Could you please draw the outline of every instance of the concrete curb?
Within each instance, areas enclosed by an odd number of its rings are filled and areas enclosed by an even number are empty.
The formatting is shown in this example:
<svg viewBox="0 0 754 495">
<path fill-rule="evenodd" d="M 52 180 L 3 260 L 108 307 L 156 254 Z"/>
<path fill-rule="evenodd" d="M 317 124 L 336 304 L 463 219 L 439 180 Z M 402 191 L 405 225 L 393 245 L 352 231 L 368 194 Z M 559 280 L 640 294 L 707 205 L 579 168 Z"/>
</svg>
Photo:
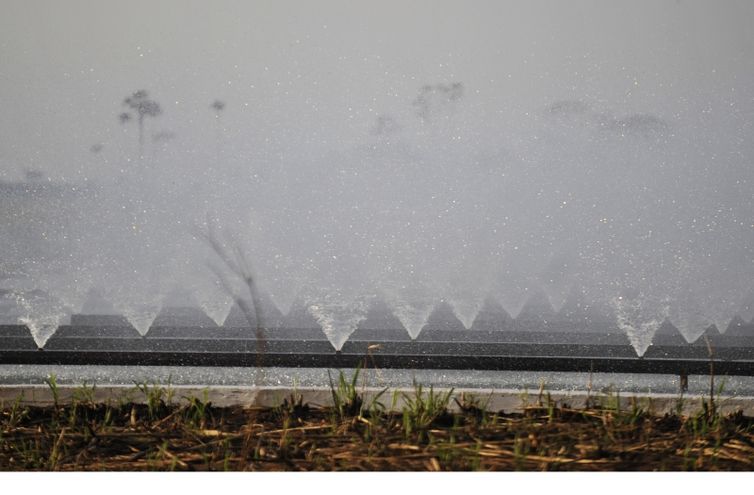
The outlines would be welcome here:
<svg viewBox="0 0 754 495">
<path fill-rule="evenodd" d="M 662 414 L 679 411 L 685 414 L 694 414 L 702 409 L 701 403 L 708 397 L 697 395 L 685 396 L 662 394 L 608 395 L 582 391 L 566 392 L 545 392 L 532 391 L 475 389 L 454 389 L 452 397 L 460 402 L 467 398 L 473 397 L 489 411 L 520 412 L 526 407 L 540 405 L 546 407 L 550 403 L 569 406 L 577 409 L 585 407 L 588 400 L 595 404 L 610 404 L 613 408 L 619 401 L 621 409 L 628 410 L 638 407 L 656 414 Z M 185 402 L 190 396 L 208 400 L 215 406 L 276 407 L 293 394 L 302 396 L 304 402 L 314 406 L 332 406 L 332 396 L 329 388 L 256 387 L 222 386 L 203 387 L 179 386 L 162 387 L 171 394 L 173 403 Z M 47 406 L 55 404 L 52 392 L 47 385 L 1 385 L 0 390 L 0 406 L 8 407 L 18 400 L 21 405 L 32 406 Z M 126 402 L 145 403 L 145 394 L 132 385 L 94 387 L 92 395 L 95 402 L 116 404 Z M 725 414 L 741 411 L 748 416 L 754 416 L 754 397 L 721 396 L 715 399 L 720 411 Z M 404 404 L 403 394 L 413 397 L 415 390 L 408 388 L 389 389 L 379 400 L 389 410 L 400 411 Z M 70 404 L 82 391 L 81 387 L 62 385 L 57 388 L 60 404 Z M 360 390 L 367 403 L 382 389 L 368 388 Z M 450 410 L 459 410 L 455 401 L 451 399 Z M 436 393 L 448 389 L 435 389 Z"/>
</svg>

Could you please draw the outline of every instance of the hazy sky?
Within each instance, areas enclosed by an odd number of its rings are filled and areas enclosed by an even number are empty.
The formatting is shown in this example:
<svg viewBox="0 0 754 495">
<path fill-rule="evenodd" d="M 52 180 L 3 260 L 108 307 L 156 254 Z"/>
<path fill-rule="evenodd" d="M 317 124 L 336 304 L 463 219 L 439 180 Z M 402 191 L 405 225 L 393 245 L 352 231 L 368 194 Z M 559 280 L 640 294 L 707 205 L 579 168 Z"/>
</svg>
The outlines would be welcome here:
<svg viewBox="0 0 754 495">
<path fill-rule="evenodd" d="M 24 168 L 37 168 L 54 177 L 76 178 L 111 175 L 135 144 L 134 127 L 126 137 L 116 117 L 123 110 L 122 99 L 136 89 L 147 89 L 164 108 L 163 116 L 148 123 L 148 134 L 166 129 L 176 134 L 175 148 L 188 153 L 212 148 L 214 117 L 208 106 L 216 97 L 228 102 L 223 121 L 228 148 L 242 159 L 246 152 L 265 157 L 309 146 L 344 149 L 363 141 L 378 114 L 406 112 L 422 84 L 463 81 L 469 105 L 501 131 L 527 126 L 525 120 L 555 100 L 582 99 L 620 114 L 652 113 L 671 121 L 697 118 L 701 114 L 753 113 L 754 3 L 747 1 L 550 1 L 546 2 L 344 1 L 250 1 L 234 2 L 174 1 L 64 1 L 4 0 L 0 25 L 0 178 L 16 178 Z M 104 146 L 97 158 L 88 150 L 97 142 Z"/>
</svg>

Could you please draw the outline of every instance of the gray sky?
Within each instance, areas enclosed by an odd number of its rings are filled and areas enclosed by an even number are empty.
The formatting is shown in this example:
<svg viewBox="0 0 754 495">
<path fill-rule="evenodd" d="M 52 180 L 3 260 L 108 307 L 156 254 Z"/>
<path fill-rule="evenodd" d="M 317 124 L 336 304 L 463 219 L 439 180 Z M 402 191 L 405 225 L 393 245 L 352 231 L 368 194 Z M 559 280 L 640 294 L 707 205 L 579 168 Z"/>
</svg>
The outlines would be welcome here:
<svg viewBox="0 0 754 495">
<path fill-rule="evenodd" d="M 584 99 L 619 114 L 648 113 L 692 123 L 701 112 L 752 112 L 754 32 L 750 29 L 754 6 L 750 1 L 698 2 L 680 1 L 475 2 L 395 1 L 371 2 L 318 2 L 54 1 L 5 0 L 0 21 L 0 140 L 0 177 L 15 178 L 24 167 L 41 169 L 52 176 L 72 179 L 113 174 L 134 142 L 134 128 L 126 137 L 116 118 L 126 94 L 144 87 L 164 107 L 164 114 L 149 124 L 148 133 L 165 129 L 177 133 L 174 147 L 184 153 L 213 147 L 213 117 L 207 106 L 216 97 L 229 103 L 223 121 L 228 147 L 242 158 L 245 153 L 264 158 L 310 145 L 344 149 L 363 141 L 377 114 L 402 114 L 424 84 L 462 80 L 476 116 L 501 132 L 528 127 L 526 119 L 555 100 Z M 102 155 L 95 158 L 88 150 L 95 142 L 104 144 Z"/>
</svg>

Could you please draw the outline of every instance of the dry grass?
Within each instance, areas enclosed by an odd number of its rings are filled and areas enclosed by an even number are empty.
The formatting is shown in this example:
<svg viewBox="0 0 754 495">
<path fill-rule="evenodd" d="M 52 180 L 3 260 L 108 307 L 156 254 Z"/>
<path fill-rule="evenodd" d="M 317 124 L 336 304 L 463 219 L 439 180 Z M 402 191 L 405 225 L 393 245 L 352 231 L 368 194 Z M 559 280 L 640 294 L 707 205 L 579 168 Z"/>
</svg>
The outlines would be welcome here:
<svg viewBox="0 0 754 495">
<path fill-rule="evenodd" d="M 3 406 L 0 419 L 0 470 L 455 470 L 751 470 L 754 457 L 754 419 L 738 414 L 722 416 L 707 402 L 701 403 L 698 414 L 687 416 L 676 414 L 657 415 L 635 404 L 623 411 L 609 395 L 581 410 L 553 401 L 541 394 L 536 405 L 525 407 L 521 414 L 488 411 L 474 398 L 466 397 L 457 404 L 459 412 L 448 412 L 450 395 L 419 389 L 405 398 L 402 412 L 388 412 L 378 401 L 357 408 L 313 408 L 293 395 L 276 408 L 215 407 L 198 397 L 185 398 L 174 405 L 169 389 L 141 385 L 138 393 L 144 394 L 144 405 L 131 402 L 102 404 L 93 402 L 91 389 L 83 388 L 70 403 L 46 407 L 25 407 L 19 402 Z"/>
</svg>

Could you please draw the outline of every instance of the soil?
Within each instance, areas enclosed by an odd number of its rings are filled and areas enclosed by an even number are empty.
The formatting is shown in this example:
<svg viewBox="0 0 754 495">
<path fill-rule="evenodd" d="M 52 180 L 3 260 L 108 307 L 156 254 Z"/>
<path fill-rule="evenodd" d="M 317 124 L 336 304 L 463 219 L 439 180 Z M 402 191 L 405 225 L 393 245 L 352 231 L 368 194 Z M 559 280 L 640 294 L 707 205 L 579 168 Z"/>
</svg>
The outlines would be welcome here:
<svg viewBox="0 0 754 495">
<path fill-rule="evenodd" d="M 447 404 L 414 399 L 402 412 L 387 412 L 381 407 L 312 407 L 293 396 L 274 408 L 215 407 L 195 397 L 174 405 L 161 394 L 152 394 L 145 403 L 102 404 L 80 400 L 64 405 L 36 408 L 6 403 L 0 418 L 0 470 L 233 470 L 301 470 L 437 471 L 454 470 L 566 470 L 591 471 L 642 470 L 751 470 L 754 459 L 754 419 L 739 413 L 724 416 L 715 412 L 714 403 L 703 403 L 697 415 L 654 414 L 635 405 L 623 411 L 606 400 L 577 409 L 543 399 L 517 413 L 485 411 L 473 398 L 458 404 L 458 412 L 448 412 Z"/>
</svg>

